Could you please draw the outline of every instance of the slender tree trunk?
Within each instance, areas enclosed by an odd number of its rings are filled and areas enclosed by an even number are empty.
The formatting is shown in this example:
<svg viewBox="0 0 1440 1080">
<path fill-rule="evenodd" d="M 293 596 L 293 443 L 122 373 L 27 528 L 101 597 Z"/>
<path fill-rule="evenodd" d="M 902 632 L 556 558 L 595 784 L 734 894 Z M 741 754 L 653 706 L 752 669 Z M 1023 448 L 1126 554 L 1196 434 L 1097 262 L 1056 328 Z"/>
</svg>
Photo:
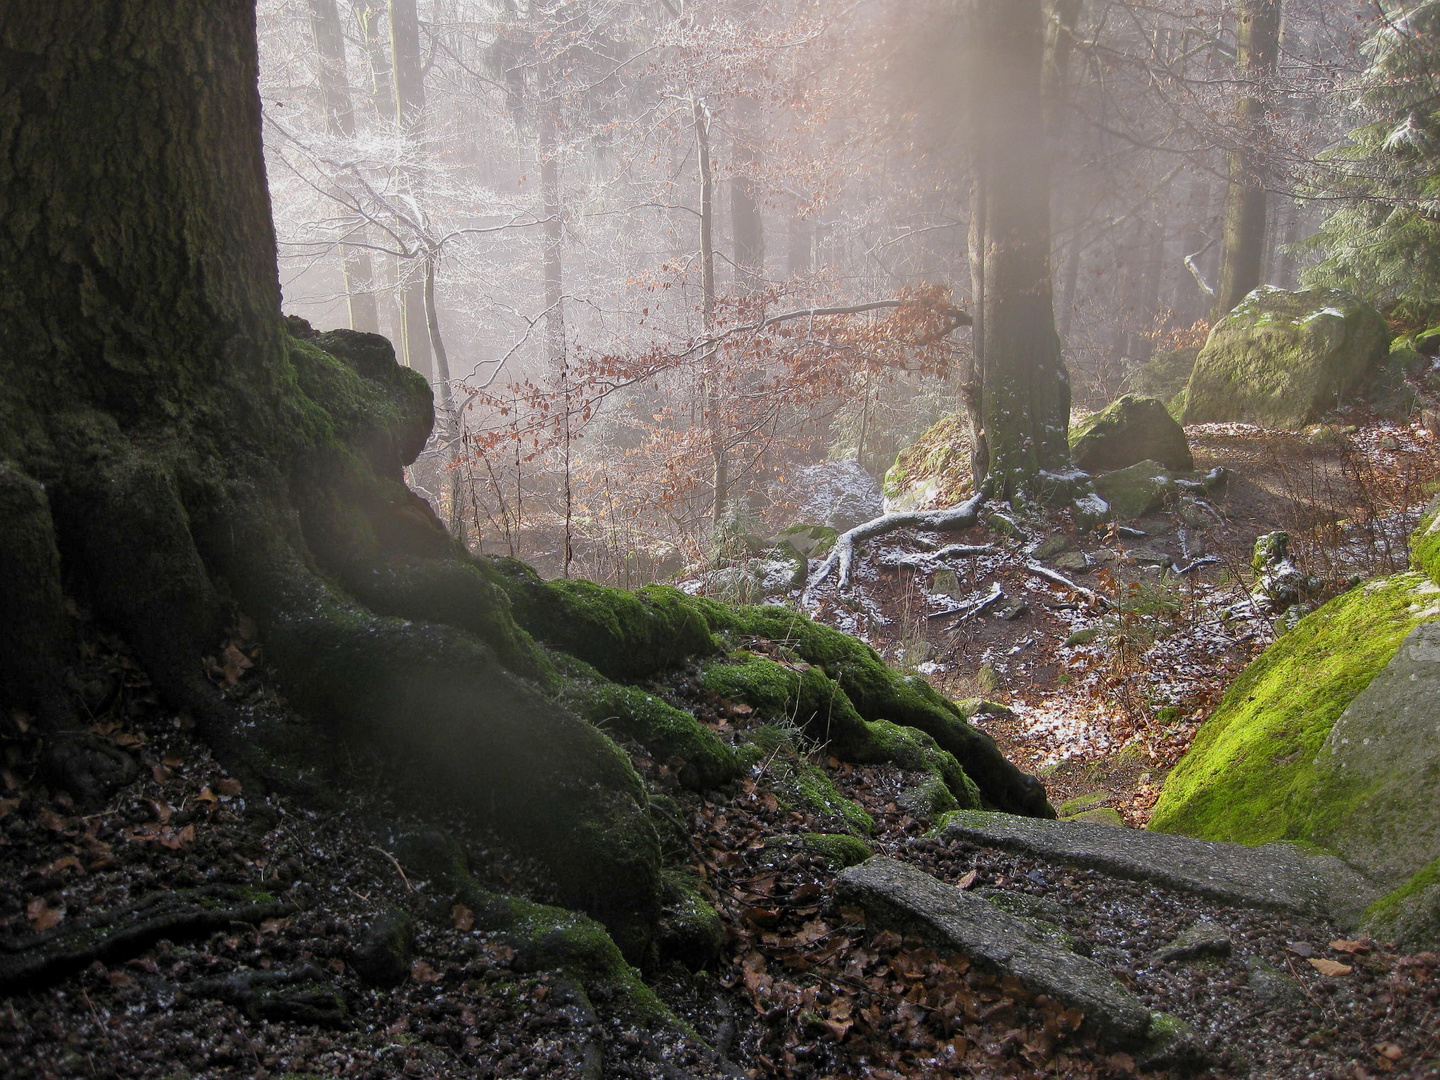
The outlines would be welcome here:
<svg viewBox="0 0 1440 1080">
<path fill-rule="evenodd" d="M 1042 92 L 1043 28 L 1041 0 L 971 0 L 972 28 L 968 60 L 973 108 L 975 169 L 984 201 L 982 371 L 981 413 L 989 460 L 984 487 L 995 497 L 1011 498 L 1030 488 L 1039 470 L 1062 468 L 1068 461 L 1069 379 L 1062 363 L 1054 319 L 1050 263 L 1050 187 Z"/>
<path fill-rule="evenodd" d="M 716 296 L 713 229 L 714 209 L 714 182 L 709 129 L 710 113 L 702 98 L 695 97 L 692 102 L 700 180 L 700 225 L 702 284 L 702 317 L 704 333 L 708 338 L 714 333 Z M 705 353 L 703 387 L 705 419 L 708 431 L 712 466 L 712 524 L 718 527 L 722 521 L 729 492 L 728 464 L 720 412 L 718 346 L 712 345 Z"/>
<path fill-rule="evenodd" d="M 733 149 L 736 172 L 730 183 L 735 288 L 738 295 L 747 296 L 757 294 L 763 286 L 765 257 L 763 214 L 755 194 L 753 177 L 747 174 L 747 170 L 753 170 L 757 160 L 753 145 L 760 119 L 758 105 L 752 97 L 741 97 L 736 104 L 737 126 L 743 134 L 737 135 Z"/>
<path fill-rule="evenodd" d="M 328 133 L 335 137 L 354 140 L 356 130 L 354 113 L 348 78 L 343 36 L 336 0 L 309 0 L 311 24 L 316 50 L 319 83 Z M 346 291 L 350 328 L 363 332 L 380 333 L 370 254 L 365 246 L 365 225 L 359 219 L 341 242 L 340 253 Z M 338 204 L 344 205 L 344 185 L 337 182 L 333 191 Z"/>
<path fill-rule="evenodd" d="M 543 262 L 547 360 L 551 374 L 558 373 L 566 364 L 566 343 L 563 298 L 563 244 L 564 228 L 557 132 L 553 109 L 543 101 L 539 109 L 538 140 L 544 247 Z"/>
<path fill-rule="evenodd" d="M 425 96 L 421 63 L 419 23 L 415 0 L 389 0 L 394 100 L 398 126 L 417 149 L 423 149 L 425 137 Z M 404 266 L 400 297 L 401 351 L 403 362 L 433 380 L 435 376 L 426 322 L 424 293 L 427 270 L 423 264 L 424 256 L 417 256 L 410 266 Z M 406 177 L 403 182 L 413 201 L 418 203 L 412 178 Z"/>
<path fill-rule="evenodd" d="M 968 262 L 971 284 L 973 318 L 971 364 L 963 385 L 962 393 L 969 423 L 971 442 L 970 462 L 973 485 L 977 491 L 984 481 L 989 469 L 989 454 L 984 419 L 986 261 L 986 193 L 977 167 L 973 172 L 970 187 L 970 218 L 968 236 Z"/>
<path fill-rule="evenodd" d="M 1237 143 L 1230 155 L 1224 215 L 1222 262 L 1211 318 L 1214 323 L 1233 309 L 1246 295 L 1260 284 L 1266 241 L 1267 195 L 1262 176 L 1267 82 L 1274 75 L 1278 59 L 1282 5 L 1281 0 L 1238 0 L 1236 78 L 1247 86 L 1237 104 Z"/>
</svg>

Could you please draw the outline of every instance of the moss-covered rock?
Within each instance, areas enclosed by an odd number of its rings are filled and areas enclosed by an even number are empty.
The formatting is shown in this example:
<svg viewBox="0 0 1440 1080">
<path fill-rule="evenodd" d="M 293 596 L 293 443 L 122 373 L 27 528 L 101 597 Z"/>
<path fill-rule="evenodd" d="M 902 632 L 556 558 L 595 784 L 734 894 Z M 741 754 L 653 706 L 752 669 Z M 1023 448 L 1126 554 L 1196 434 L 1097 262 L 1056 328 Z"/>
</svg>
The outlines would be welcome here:
<svg viewBox="0 0 1440 1080">
<path fill-rule="evenodd" d="M 1296 293 L 1262 285 L 1214 327 L 1197 360 L 1187 388 L 1184 423 L 1243 421 L 1277 429 L 1298 429 L 1314 421 L 1345 398 L 1358 392 L 1389 353 L 1390 333 L 1382 315 L 1363 301 L 1339 290 L 1314 290 Z"/>
<path fill-rule="evenodd" d="M 1096 492 L 1107 502 L 1117 515 L 1124 517 L 1137 517 L 1158 509 L 1169 500 L 1178 498 L 1179 489 L 1169 472 L 1159 461 L 1145 460 L 1131 466 L 1097 476 L 1094 481 Z"/>
<path fill-rule="evenodd" d="M 1375 902 L 1365 912 L 1362 925 L 1369 934 L 1382 940 L 1393 941 L 1403 948 L 1416 949 L 1434 948 L 1440 941 L 1440 858 L 1424 867 L 1398 888 Z"/>
<path fill-rule="evenodd" d="M 1193 459 L 1183 430 L 1170 415 L 1161 400 L 1127 394 L 1072 428 L 1070 439 L 1072 457 L 1079 468 L 1094 473 L 1123 469 L 1147 460 L 1156 460 L 1170 470 L 1189 471 L 1193 469 Z"/>
<path fill-rule="evenodd" d="M 604 730 L 639 743 L 656 762 L 673 766 L 682 784 L 698 790 L 722 784 L 738 776 L 740 766 L 734 752 L 713 732 L 694 717 L 637 688 L 606 682 L 572 683 L 561 698 L 582 717 Z"/>
<path fill-rule="evenodd" d="M 1412 564 L 1419 570 L 1423 571 L 1435 584 L 1440 585 L 1440 501 L 1432 503 L 1426 511 L 1410 542 Z"/>
<path fill-rule="evenodd" d="M 1278 840 L 1300 841 L 1331 849 L 1344 807 L 1334 801 L 1338 793 L 1328 772 L 1326 744 L 1338 719 L 1396 654 L 1402 642 L 1417 625 L 1440 618 L 1440 587 L 1418 573 L 1371 581 L 1335 599 L 1304 618 L 1247 668 L 1229 689 L 1213 716 L 1203 725 L 1189 752 L 1168 776 L 1149 827 L 1210 839 L 1260 844 Z"/>
<path fill-rule="evenodd" d="M 964 412 L 945 416 L 925 432 L 912 444 L 901 451 L 884 478 L 885 509 L 892 511 L 909 511 L 952 505 L 963 499 L 972 491 L 970 422 Z"/>
</svg>

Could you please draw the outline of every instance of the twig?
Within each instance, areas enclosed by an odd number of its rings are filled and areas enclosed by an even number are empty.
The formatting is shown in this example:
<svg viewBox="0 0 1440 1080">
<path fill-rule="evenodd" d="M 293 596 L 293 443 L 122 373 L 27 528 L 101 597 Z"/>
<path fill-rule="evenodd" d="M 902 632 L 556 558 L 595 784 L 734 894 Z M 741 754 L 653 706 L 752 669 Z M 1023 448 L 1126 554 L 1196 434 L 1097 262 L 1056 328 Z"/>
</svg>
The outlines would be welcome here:
<svg viewBox="0 0 1440 1080">
<path fill-rule="evenodd" d="M 1101 595 L 1072 581 L 1061 574 L 1048 568 L 1037 562 L 1027 561 L 1024 566 L 1029 572 L 1046 580 L 1067 589 L 1106 610 L 1112 609 L 1113 605 L 1108 599 Z"/>
<path fill-rule="evenodd" d="M 413 886 L 412 886 L 399 863 L 394 856 L 375 845 L 370 845 L 369 849 L 378 852 L 391 862 L 399 875 L 406 888 L 407 892 L 414 892 Z"/>
<path fill-rule="evenodd" d="M 954 617 L 957 623 L 979 615 L 1005 597 L 1003 591 L 998 582 L 993 585 L 990 593 L 980 599 L 953 609 L 927 615 L 926 619 L 936 619 L 950 617 Z"/>
</svg>

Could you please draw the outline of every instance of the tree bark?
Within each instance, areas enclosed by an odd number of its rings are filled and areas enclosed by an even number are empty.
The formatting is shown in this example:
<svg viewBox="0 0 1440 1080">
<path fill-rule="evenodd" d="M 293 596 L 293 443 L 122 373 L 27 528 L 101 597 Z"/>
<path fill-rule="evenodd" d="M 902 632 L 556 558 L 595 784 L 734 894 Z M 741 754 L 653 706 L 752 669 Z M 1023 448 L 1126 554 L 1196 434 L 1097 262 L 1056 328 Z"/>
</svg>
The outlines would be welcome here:
<svg viewBox="0 0 1440 1080">
<path fill-rule="evenodd" d="M 356 130 L 353 103 L 350 91 L 342 30 L 336 0 L 309 0 L 312 33 L 316 49 L 318 80 L 328 133 L 335 137 L 354 140 Z M 369 252 L 365 247 L 365 230 L 363 222 L 357 220 L 339 245 L 351 329 L 371 333 L 379 333 L 378 312 L 374 296 L 373 274 Z M 343 205 L 343 184 L 337 184 L 333 192 L 339 205 Z"/>
<path fill-rule="evenodd" d="M 414 773 L 455 811 L 478 815 L 548 865 L 566 902 L 601 917 L 633 960 L 646 957 L 658 909 L 658 845 L 630 759 L 598 730 L 537 690 L 550 662 L 514 624 L 495 572 L 468 558 L 401 478 L 424 444 L 435 418 L 429 386 L 398 364 L 384 339 L 343 329 L 322 336 L 283 318 L 261 145 L 254 10 L 249 0 L 53 0 L 44 4 L 6 4 L 0 23 L 0 213 L 0 494 L 0 708 L 32 708 L 43 724 L 55 780 L 82 795 L 101 793 L 125 772 L 89 750 L 61 674 L 76 654 L 64 598 L 69 593 L 123 639 L 170 705 L 191 711 L 201 733 L 257 794 L 290 774 L 271 765 L 282 752 L 204 681 L 201 657 L 216 648 L 227 614 L 215 578 L 260 626 L 268 662 L 295 707 L 346 739 L 362 739 Z"/>
<path fill-rule="evenodd" d="M 1069 460 L 1067 435 L 1071 394 L 1054 322 L 1050 261 L 1050 187 L 1042 91 L 1043 45 L 1042 0 L 972 0 L 968 56 L 975 178 L 983 200 L 983 303 L 980 307 L 982 352 L 981 420 L 989 456 L 984 488 L 993 497 L 1009 499 L 1032 488 L 1039 470 L 1062 468 Z"/>
<path fill-rule="evenodd" d="M 1210 321 L 1218 322 L 1260 284 L 1266 246 L 1267 195 L 1262 176 L 1266 110 L 1266 84 L 1275 73 L 1278 60 L 1282 6 L 1281 0 L 1239 0 L 1237 7 L 1237 40 L 1236 77 L 1246 88 L 1236 106 L 1236 146 L 1230 153 L 1224 214 L 1222 262 Z"/>
</svg>

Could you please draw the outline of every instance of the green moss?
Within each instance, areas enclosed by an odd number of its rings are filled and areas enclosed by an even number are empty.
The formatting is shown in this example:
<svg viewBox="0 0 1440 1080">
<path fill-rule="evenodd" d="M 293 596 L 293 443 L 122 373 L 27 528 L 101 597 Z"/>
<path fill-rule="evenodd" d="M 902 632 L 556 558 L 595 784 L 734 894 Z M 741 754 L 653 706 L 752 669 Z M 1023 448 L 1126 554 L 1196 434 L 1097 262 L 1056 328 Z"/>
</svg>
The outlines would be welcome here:
<svg viewBox="0 0 1440 1080">
<path fill-rule="evenodd" d="M 725 783 L 739 775 L 740 765 L 735 753 L 712 731 L 690 715 L 636 688 L 607 683 L 571 683 L 561 699 L 581 716 L 603 729 L 638 742 L 658 763 L 673 765 L 682 784 L 693 789 L 703 789 Z"/>
<path fill-rule="evenodd" d="M 1127 394 L 1072 427 L 1069 438 L 1072 457 L 1078 467 L 1092 473 L 1125 468 L 1147 459 L 1158 461 L 1171 470 L 1188 471 L 1194 468 L 1193 461 L 1184 432 L 1169 414 L 1161 400 Z"/>
<path fill-rule="evenodd" d="M 1187 390 L 1185 423 L 1243 421 L 1273 428 L 1300 429 L 1356 390 L 1388 354 L 1390 335 L 1383 316 L 1355 297 L 1332 289 L 1292 293 L 1262 285 L 1215 326 L 1197 360 Z"/>
<path fill-rule="evenodd" d="M 876 830 L 875 821 L 862 807 L 840 794 L 827 774 L 804 758 L 795 747 L 791 732 L 778 725 L 761 725 L 751 733 L 752 743 L 740 753 L 746 762 L 763 769 L 769 779 L 776 798 L 784 810 L 810 814 L 835 822 L 848 832 L 858 835 L 873 835 Z"/>
<path fill-rule="evenodd" d="M 820 833 L 806 833 L 802 838 L 805 848 L 809 851 L 825 859 L 833 870 L 837 871 L 864 862 L 874 854 L 873 849 L 863 840 L 850 834 Z"/>
<path fill-rule="evenodd" d="M 929 774 L 930 780 L 939 785 L 940 791 L 922 795 L 929 816 L 956 809 L 981 809 L 983 801 L 979 789 L 961 767 L 954 755 L 942 749 L 931 736 L 915 728 L 904 727 L 885 721 L 875 721 L 868 724 L 875 745 L 883 758 L 911 771 L 920 771 Z"/>
<path fill-rule="evenodd" d="M 1428 509 L 1416 531 L 1412 534 L 1410 543 L 1412 563 L 1416 568 L 1426 573 L 1433 582 L 1440 586 L 1440 502 L 1436 502 Z"/>
<path fill-rule="evenodd" d="M 663 905 L 659 943 L 662 959 L 676 959 L 694 971 L 712 965 L 719 957 L 724 943 L 725 931 L 720 915 L 706 897 L 700 879 L 688 871 L 669 869 L 664 872 L 662 897 Z"/>
<path fill-rule="evenodd" d="M 601 673 L 611 679 L 638 679 L 677 665 L 691 657 L 707 655 L 718 650 L 705 614 L 714 603 L 690 597 L 673 588 L 653 585 L 633 591 L 573 580 L 542 581 L 530 567 L 513 559 L 482 560 L 496 571 L 495 579 L 509 595 L 515 620 L 540 642 L 570 654 L 594 666 Z"/>
<path fill-rule="evenodd" d="M 752 706 L 760 718 L 803 730 L 815 743 L 848 760 L 873 760 L 871 732 L 841 687 L 820 669 L 803 663 L 792 667 L 742 651 L 739 660 L 721 660 L 707 664 L 702 671 L 702 688 L 723 698 Z"/>
<path fill-rule="evenodd" d="M 775 606 L 712 609 L 708 614 L 713 628 L 736 644 L 759 637 L 788 647 L 798 658 L 821 669 L 841 687 L 859 715 L 867 720 L 884 720 L 925 732 L 944 750 L 952 754 L 989 806 L 1015 813 L 1054 816 L 1038 782 L 1019 771 L 1000 752 L 991 738 L 968 724 L 958 706 L 935 690 L 921 675 L 902 673 L 889 668 L 870 645 L 813 621 L 801 612 Z"/>
<path fill-rule="evenodd" d="M 1209 721 L 1203 725 L 1189 752 L 1168 776 L 1149 827 L 1209 839 L 1258 844 L 1279 840 L 1306 840 L 1344 807 L 1317 805 L 1316 769 L 1325 739 L 1342 712 L 1390 660 L 1413 627 L 1438 616 L 1436 586 L 1419 575 L 1409 574 L 1376 581 L 1340 596 L 1308 616 L 1256 660 L 1236 680 Z"/>
<path fill-rule="evenodd" d="M 884 495 L 900 508 L 913 509 L 926 505 L 950 505 L 963 499 L 972 489 L 970 450 L 970 427 L 968 417 L 962 412 L 944 417 L 926 431 L 912 444 L 901 451 L 884 478 Z"/>
<path fill-rule="evenodd" d="M 1373 903 L 1364 914 L 1361 924 L 1370 935 L 1397 943 L 1400 947 L 1413 950 L 1433 950 L 1440 946 L 1440 858 L 1423 868 L 1401 886 Z"/>
</svg>

